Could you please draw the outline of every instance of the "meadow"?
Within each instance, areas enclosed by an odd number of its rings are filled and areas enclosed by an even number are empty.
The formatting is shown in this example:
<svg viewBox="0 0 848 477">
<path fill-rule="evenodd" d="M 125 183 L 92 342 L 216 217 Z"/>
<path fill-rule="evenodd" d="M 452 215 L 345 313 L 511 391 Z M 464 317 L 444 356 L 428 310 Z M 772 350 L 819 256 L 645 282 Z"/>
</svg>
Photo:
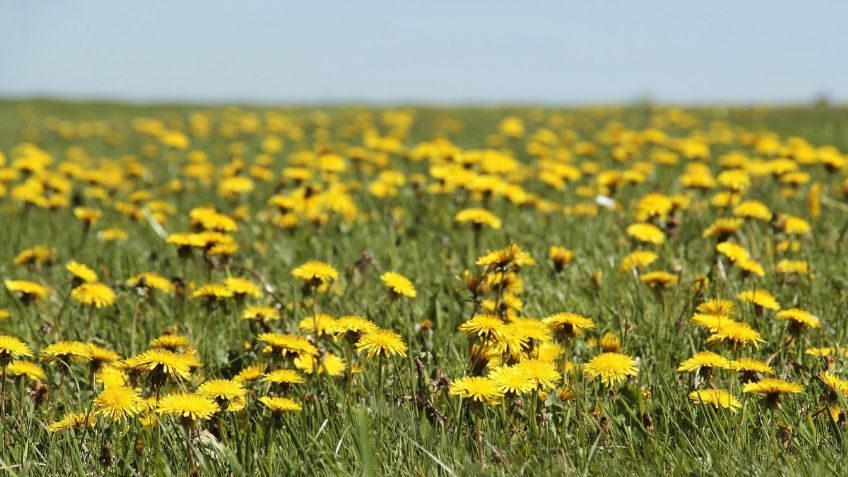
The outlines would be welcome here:
<svg viewBox="0 0 848 477">
<path fill-rule="evenodd" d="M 845 475 L 848 332 L 845 325 L 848 281 L 848 109 L 833 106 L 672 108 L 648 105 L 567 109 L 507 108 L 243 107 L 1 101 L 0 111 L 0 347 L 3 474 L 17 475 Z"/>
</svg>

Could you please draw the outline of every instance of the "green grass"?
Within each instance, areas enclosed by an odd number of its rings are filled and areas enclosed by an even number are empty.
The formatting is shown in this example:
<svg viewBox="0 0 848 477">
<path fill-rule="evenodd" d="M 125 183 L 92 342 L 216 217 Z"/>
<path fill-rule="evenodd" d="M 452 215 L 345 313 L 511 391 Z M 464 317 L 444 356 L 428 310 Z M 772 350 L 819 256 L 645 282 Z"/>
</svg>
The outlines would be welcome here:
<svg viewBox="0 0 848 477">
<path fill-rule="evenodd" d="M 325 225 L 282 230 L 262 221 L 268 197 L 278 191 L 276 179 L 235 200 L 220 198 L 211 187 L 194 180 L 195 190 L 168 194 L 159 187 L 177 176 L 187 156 L 131 129 L 133 117 L 162 117 L 171 128 L 184 128 L 192 112 L 203 111 L 217 125 L 231 117 L 275 111 L 292 119 L 305 136 L 288 140 L 269 166 L 277 175 L 299 149 L 343 151 L 342 145 L 362 145 L 362 131 L 344 132 L 367 114 L 381 135 L 390 131 L 380 120 L 381 110 L 366 108 L 324 108 L 331 119 L 326 140 L 309 108 L 206 107 L 0 101 L 0 147 L 10 163 L 14 146 L 28 140 L 53 155 L 55 171 L 73 146 L 91 155 L 90 167 L 133 154 L 149 169 L 148 177 L 121 182 L 113 196 L 113 203 L 142 188 L 177 209 L 162 226 L 170 233 L 189 230 L 188 210 L 211 203 L 227 214 L 247 205 L 251 217 L 234 235 L 243 248 L 228 262 L 209 268 L 198 253 L 183 260 L 146 220 L 133 221 L 85 195 L 86 184 L 73 180 L 73 202 L 103 209 L 103 219 L 88 233 L 69 207 L 53 211 L 19 205 L 8 194 L 0 200 L 0 277 L 38 280 L 53 289 L 50 298 L 26 306 L 3 288 L 0 303 L 13 316 L 1 323 L 2 333 L 20 337 L 37 351 L 60 338 L 96 342 L 129 357 L 146 350 L 148 341 L 173 324 L 197 346 L 203 365 L 184 388 L 191 389 L 206 378 L 230 377 L 246 365 L 265 360 L 254 341 L 258 329 L 238 319 L 243 304 L 230 300 L 210 309 L 202 301 L 159 294 L 142 298 L 123 280 L 148 270 L 198 285 L 217 281 L 253 270 L 275 289 L 254 303 L 281 304 L 286 310 L 274 329 L 296 333 L 298 321 L 310 313 L 301 306 L 302 289 L 289 272 L 311 258 L 332 264 L 342 273 L 337 285 L 317 299 L 317 309 L 335 316 L 359 314 L 402 334 L 409 347 L 408 357 L 385 360 L 385 388 L 378 389 L 378 362 L 361 359 L 366 371 L 348 387 L 342 378 L 312 377 L 291 392 L 304 410 L 275 420 L 251 397 L 245 412 L 224 415 L 217 424 L 203 423 L 192 448 L 203 475 L 433 475 L 601 475 L 845 475 L 846 428 L 821 414 L 825 392 L 815 374 L 825 369 L 822 359 L 804 354 L 806 347 L 848 344 L 846 241 L 845 169 L 829 174 L 821 165 L 801 167 L 826 190 L 820 219 L 809 218 L 804 184 L 795 200 L 780 198 L 777 184 L 769 177 L 758 179 L 746 196 L 767 203 L 773 212 L 807 217 L 814 229 L 795 256 L 808 261 L 814 275 L 792 281 L 771 271 L 782 256 L 774 247 L 780 236 L 765 223 L 748 222 L 737 237 L 767 269 L 767 276 L 744 278 L 726 263 L 728 280 L 715 273 L 706 297 L 734 298 L 739 291 L 756 285 L 771 291 L 785 308 L 797 305 L 821 317 L 822 328 L 804 332 L 794 344 L 784 346 L 785 324 L 741 304 L 738 318 L 760 331 L 767 343 L 756 349 L 710 348 L 729 356 L 772 357 L 777 376 L 805 385 L 804 394 L 783 398 L 780 409 L 767 408 L 758 398 L 742 394 L 738 377 L 718 370 L 714 383 L 730 389 L 744 404 L 736 414 L 690 403 L 693 375 L 675 372 L 680 362 L 705 347 L 706 334 L 692 326 L 694 276 L 714 272 L 713 241 L 701 239 L 701 231 L 722 213 L 708 206 L 693 208 L 680 216 L 679 234 L 655 249 L 660 257 L 651 270 L 680 270 L 681 283 L 658 296 L 634 277 L 617 271 L 619 260 L 634 247 L 625 234 L 638 198 L 649 192 L 677 193 L 683 165 L 658 167 L 645 183 L 622 187 L 614 194 L 623 211 L 600 210 L 595 218 L 542 212 L 495 197 L 486 206 L 505 223 L 501 230 L 483 230 L 480 250 L 475 250 L 472 230 L 454 223 L 455 212 L 481 203 L 463 192 L 436 196 L 418 192 L 407 182 L 395 198 L 377 199 L 366 192 L 379 170 L 343 173 L 342 180 L 362 182 L 363 190 L 351 192 L 361 216 L 350 224 L 334 216 Z M 577 398 L 563 403 L 554 395 L 536 406 L 541 424 L 532 416 L 532 398 L 478 410 L 485 462 L 480 466 L 473 420 L 477 411 L 430 384 L 437 371 L 452 380 L 464 376 L 469 366 L 468 341 L 456 328 L 474 312 L 470 296 L 457 276 L 465 270 L 483 271 L 473 263 L 479 253 L 507 246 L 513 240 L 530 252 L 538 264 L 522 270 L 524 315 L 538 318 L 567 310 L 591 317 L 599 328 L 568 346 L 569 359 L 578 366 L 600 352 L 587 341 L 609 331 L 621 336 L 623 352 L 640 358 L 639 376 L 619 389 L 605 390 L 575 371 L 565 375 Z M 68 411 L 86 411 L 94 395 L 87 366 L 78 364 L 65 371 L 47 364 L 49 393 L 37 406 L 23 383 L 10 382 L 1 468 L 10 475 L 186 475 L 186 441 L 178 423 L 166 417 L 150 428 L 137 422 L 111 426 L 103 420 L 90 432 L 47 433 L 47 425 Z M 513 114 L 524 118 L 529 136 L 556 114 L 567 120 L 553 131 L 573 130 L 580 139 L 599 143 L 597 161 L 602 167 L 623 169 L 596 135 L 613 121 L 640 131 L 667 111 L 645 106 L 599 110 L 463 109 L 419 108 L 403 143 L 408 148 L 442 135 L 464 149 L 483 148 L 503 117 Z M 701 120 L 695 129 L 707 130 L 714 119 L 751 131 L 803 137 L 813 145 L 848 150 L 848 109 L 800 108 L 706 108 L 686 110 Z M 68 299 L 72 283 L 63 263 L 73 259 L 91 266 L 117 293 L 116 305 L 92 312 Z M 245 162 L 254 165 L 265 131 L 225 137 L 216 130 L 207 137 L 193 137 L 190 149 L 206 151 L 219 171 L 229 160 L 228 145 L 238 140 L 246 146 Z M 577 187 L 593 183 L 590 175 L 558 192 L 531 177 L 521 186 L 562 206 L 592 200 L 576 197 Z M 384 271 L 398 271 L 413 280 L 419 294 L 415 299 L 392 300 L 378 277 Z M 59 258 L 51 267 L 13 267 L 17 252 L 37 244 L 53 246 Z M 75 126 L 97 120 L 110 137 L 61 137 L 58 125 Z M 546 257 L 551 244 L 574 250 L 574 262 L 557 275 Z M 390 166 L 408 176 L 428 173 L 429 164 L 389 153 Z M 503 146 L 530 168 L 537 162 L 526 151 L 527 138 L 506 140 Z M 96 231 L 120 225 L 131 235 L 126 242 L 108 244 L 97 240 Z M 709 164 L 716 175 L 720 155 L 736 149 L 756 157 L 746 145 L 712 144 Z M 354 266 L 366 250 L 375 258 L 360 284 L 354 278 Z M 664 129 L 673 137 L 686 137 L 694 131 L 670 126 Z M 443 132 L 447 116 L 463 126 L 458 132 Z M 323 342 L 328 349 L 344 356 L 344 343 Z M 652 146 L 643 146 L 633 160 L 647 160 Z M 845 359 L 838 359 L 833 370 L 846 378 Z M 424 319 L 432 322 L 431 334 L 416 329 Z M 107 467 L 98 463 L 106 448 L 111 461 Z M 591 279 L 596 271 L 604 273 L 599 287 Z M 260 384 L 252 387 L 260 396 L 267 390 Z M 145 145 L 157 154 L 145 158 Z M 23 177 L 8 184 L 9 192 Z"/>
</svg>

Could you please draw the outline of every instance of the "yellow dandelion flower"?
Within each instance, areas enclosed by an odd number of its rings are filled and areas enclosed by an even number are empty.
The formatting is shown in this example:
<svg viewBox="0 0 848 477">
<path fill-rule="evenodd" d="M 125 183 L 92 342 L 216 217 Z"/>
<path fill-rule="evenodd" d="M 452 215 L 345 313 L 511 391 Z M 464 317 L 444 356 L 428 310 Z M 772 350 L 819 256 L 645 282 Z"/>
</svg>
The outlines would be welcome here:
<svg viewBox="0 0 848 477">
<path fill-rule="evenodd" d="M 190 377 L 192 365 L 192 359 L 185 355 L 162 349 L 152 349 L 140 354 L 125 360 L 124 363 L 126 367 L 137 372 L 146 373 L 155 383 L 164 382 L 167 378 L 176 381 L 186 380 Z"/>
<path fill-rule="evenodd" d="M 375 331 L 380 328 L 372 321 L 360 316 L 342 316 L 336 320 L 328 330 L 328 332 L 334 336 L 342 336 L 349 335 L 358 336 L 370 332 Z"/>
<path fill-rule="evenodd" d="M 289 355 L 304 355 L 302 354 L 314 355 L 318 354 L 318 350 L 307 338 L 296 335 L 276 333 L 263 333 L 257 336 L 258 340 L 266 343 L 272 352 L 278 352 L 284 356 Z"/>
<path fill-rule="evenodd" d="M 499 218 L 489 211 L 481 208 L 468 208 L 460 211 L 456 214 L 455 219 L 456 223 L 465 224 L 471 223 L 479 227 L 485 225 L 497 230 L 501 228 L 503 222 Z"/>
<path fill-rule="evenodd" d="M 77 430 L 85 428 L 92 428 L 96 425 L 95 417 L 85 412 L 72 412 L 66 414 L 60 419 L 49 424 L 48 428 L 48 432 L 54 433 L 69 430 Z"/>
<path fill-rule="evenodd" d="M 173 415 L 188 420 L 205 420 L 210 418 L 216 413 L 220 411 L 219 406 L 210 398 L 194 393 L 178 393 L 166 395 L 160 398 L 157 404 L 156 413 Z"/>
<path fill-rule="evenodd" d="M 556 334 L 563 336 L 581 336 L 585 331 L 596 328 L 596 324 L 589 318 L 570 312 L 562 312 L 544 318 L 542 322 Z"/>
<path fill-rule="evenodd" d="M 175 288 L 173 284 L 170 280 L 155 273 L 149 272 L 145 272 L 134 276 L 126 280 L 126 284 L 130 286 L 147 289 L 155 289 L 167 293 L 173 293 Z"/>
<path fill-rule="evenodd" d="M 677 371 L 682 372 L 696 371 L 702 368 L 719 368 L 726 369 L 730 367 L 730 361 L 718 354 L 710 351 L 702 351 L 685 360 L 678 366 Z"/>
<path fill-rule="evenodd" d="M 727 342 L 731 343 L 735 346 L 751 344 L 758 348 L 759 343 L 765 343 L 760 333 L 755 330 L 745 323 L 728 320 L 729 321 L 719 323 L 719 326 L 707 340 L 708 343 L 723 342 Z"/>
<path fill-rule="evenodd" d="M 728 317 L 733 316 L 736 312 L 736 305 L 731 300 L 715 299 L 710 299 L 698 305 L 696 309 L 699 313 L 724 316 Z"/>
<path fill-rule="evenodd" d="M 46 374 L 42 368 L 35 363 L 23 360 L 14 360 L 6 366 L 5 371 L 10 377 L 25 377 L 31 380 L 40 382 L 46 379 Z"/>
<path fill-rule="evenodd" d="M 848 381 L 845 380 L 829 372 L 825 371 L 818 373 L 817 376 L 822 382 L 834 395 L 841 394 L 848 397 Z"/>
<path fill-rule="evenodd" d="M 90 283 L 98 282 L 98 277 L 96 273 L 92 269 L 85 265 L 81 263 L 75 261 L 71 261 L 66 264 L 66 269 L 71 273 L 77 278 L 83 282 Z"/>
<path fill-rule="evenodd" d="M 321 313 L 303 318 L 298 324 L 298 329 L 303 332 L 312 332 L 319 336 L 330 334 L 330 330 L 335 326 L 336 318 L 330 315 L 322 313 Z"/>
<path fill-rule="evenodd" d="M 490 371 L 488 376 L 496 385 L 502 394 L 522 395 L 533 391 L 536 387 L 536 382 L 522 369 L 516 366 L 501 366 L 495 368 Z"/>
<path fill-rule="evenodd" d="M 22 299 L 26 301 L 34 299 L 46 299 L 49 293 L 49 289 L 37 283 L 24 280 L 5 280 L 4 285 L 9 292 L 19 294 Z"/>
<path fill-rule="evenodd" d="M 118 387 L 109 387 L 97 395 L 94 400 L 92 409 L 95 415 L 101 417 L 105 417 L 112 422 L 122 422 L 139 414 L 146 408 L 144 401 L 139 394 L 129 387 L 120 386 Z"/>
<path fill-rule="evenodd" d="M 356 352 L 365 352 L 370 359 L 376 356 L 383 356 L 387 357 L 395 355 L 406 356 L 407 348 L 400 335 L 390 330 L 380 329 L 363 334 L 355 345 Z"/>
<path fill-rule="evenodd" d="M 780 310 L 780 305 L 777 301 L 768 291 L 760 289 L 753 289 L 740 292 L 737 296 L 737 300 L 750 302 L 760 307 L 773 310 Z"/>
<path fill-rule="evenodd" d="M 14 359 L 17 359 L 21 357 L 32 357 L 32 351 L 28 345 L 18 338 L 16 337 L 4 335 L 0 335 L 0 365 L 5 366 Z"/>
<path fill-rule="evenodd" d="M 393 272 L 385 272 L 380 277 L 384 284 L 389 287 L 393 294 L 400 296 L 404 296 L 412 298 L 416 297 L 417 293 L 415 287 L 409 279 L 399 273 Z"/>
<path fill-rule="evenodd" d="M 514 365 L 534 381 L 536 389 L 540 391 L 549 391 L 556 388 L 562 380 L 562 375 L 557 369 L 554 360 L 546 360 L 542 359 L 542 353 L 540 349 L 540 357 L 537 359 L 525 359 Z M 557 354 L 554 359 L 558 358 L 560 354 Z"/>
<path fill-rule="evenodd" d="M 530 265 L 534 265 L 535 261 L 528 252 L 522 250 L 520 246 L 514 243 L 510 243 L 506 248 L 490 252 L 483 256 L 478 258 L 476 265 L 488 267 L 498 270 L 504 270 L 508 268 L 518 268 Z"/>
<path fill-rule="evenodd" d="M 747 200 L 734 207 L 733 212 L 733 216 L 740 217 L 751 218 L 766 221 L 766 222 L 771 221 L 773 214 L 766 205 L 761 202 L 754 200 Z"/>
<path fill-rule="evenodd" d="M 639 373 L 636 365 L 636 361 L 633 357 L 619 353 L 602 353 L 589 361 L 583 368 L 583 373 L 589 380 L 600 379 L 603 384 L 609 387 L 616 385 L 623 381 L 629 376 L 635 376 Z"/>
<path fill-rule="evenodd" d="M 572 260 L 575 254 L 570 250 L 561 246 L 551 246 L 549 249 L 549 259 L 553 262 L 556 272 L 562 271 Z"/>
<path fill-rule="evenodd" d="M 729 368 L 734 371 L 751 374 L 774 374 L 774 369 L 766 362 L 750 358 L 743 357 L 736 360 L 731 361 Z"/>
<path fill-rule="evenodd" d="M 197 289 L 192 294 L 192 298 L 203 298 L 213 300 L 217 300 L 234 297 L 234 292 L 227 285 L 218 283 L 213 283 L 204 285 Z"/>
<path fill-rule="evenodd" d="M 254 381 L 260 378 L 263 374 L 265 369 L 265 365 L 261 364 L 253 364 L 255 365 L 248 366 L 242 369 L 237 375 L 233 377 L 233 381 L 242 383 L 246 383 Z"/>
<path fill-rule="evenodd" d="M 797 394 L 803 391 L 803 386 L 777 378 L 765 378 L 757 382 L 752 382 L 746 383 L 743 387 L 743 393 L 752 393 L 764 395 L 772 397 L 784 394 Z"/>
<path fill-rule="evenodd" d="M 48 346 L 42 349 L 39 355 L 41 360 L 46 363 L 50 363 L 56 361 L 61 361 L 65 363 L 82 363 L 91 361 L 92 357 L 90 348 L 88 344 L 76 341 L 59 341 Z"/>
<path fill-rule="evenodd" d="M 308 374 L 321 374 L 325 373 L 331 376 L 340 376 L 344 374 L 347 366 L 344 360 L 340 357 L 330 353 L 324 353 L 320 359 L 313 356 L 307 355 L 300 356 L 294 359 L 293 363 L 296 368 Z M 350 371 L 355 374 L 362 371 L 361 367 L 354 365 Z"/>
<path fill-rule="evenodd" d="M 308 261 L 294 269 L 291 273 L 293 277 L 298 278 L 308 283 L 318 285 L 325 284 L 337 279 L 339 275 L 335 268 L 328 264 L 318 261 Z"/>
<path fill-rule="evenodd" d="M 191 347 L 191 342 L 188 337 L 174 334 L 165 334 L 153 339 L 149 343 L 149 347 L 154 348 L 163 349 L 172 351 L 176 351 L 182 349 L 187 349 Z"/>
<path fill-rule="evenodd" d="M 110 306 L 115 303 L 116 296 L 113 290 L 103 283 L 95 282 L 91 283 L 85 283 L 75 288 L 71 292 L 71 297 L 76 301 L 84 305 L 96 308 L 102 308 Z"/>
<path fill-rule="evenodd" d="M 706 228 L 702 234 L 702 238 L 717 237 L 721 239 L 729 236 L 737 232 L 744 224 L 744 219 L 738 218 L 719 218 Z"/>
<path fill-rule="evenodd" d="M 280 318 L 280 313 L 276 308 L 264 306 L 255 306 L 246 308 L 243 311 L 241 317 L 244 320 L 256 321 L 263 322 L 279 320 Z"/>
<path fill-rule="evenodd" d="M 741 402 L 734 396 L 725 390 L 717 389 L 707 389 L 690 392 L 689 397 L 695 404 L 710 405 L 716 409 L 720 408 L 729 409 L 734 412 L 742 406 Z"/>
<path fill-rule="evenodd" d="M 263 396 L 258 399 L 265 407 L 265 408 L 274 413 L 297 412 L 302 411 L 302 406 L 295 401 L 289 398 L 272 396 Z"/>
<path fill-rule="evenodd" d="M 451 395 L 470 400 L 474 402 L 492 405 L 499 403 L 504 394 L 495 381 L 487 377 L 470 376 L 455 380 L 450 384 L 449 393 Z"/>
<path fill-rule="evenodd" d="M 663 271 L 654 271 L 641 275 L 639 278 L 641 282 L 653 288 L 658 288 L 663 289 L 672 287 L 678 283 L 679 277 L 676 275 Z"/>
<path fill-rule="evenodd" d="M 655 262 L 658 257 L 656 253 L 644 250 L 637 250 L 623 257 L 618 270 L 623 273 L 630 273 L 635 269 L 639 270 L 644 268 Z"/>
<path fill-rule="evenodd" d="M 627 235 L 635 239 L 640 242 L 655 244 L 662 244 L 665 240 L 665 235 L 661 229 L 649 223 L 636 223 L 627 227 L 626 231 Z"/>
<path fill-rule="evenodd" d="M 787 320 L 799 325 L 803 325 L 812 328 L 817 328 L 822 327 L 818 317 L 804 310 L 796 308 L 792 308 L 790 309 L 780 310 L 775 314 L 775 318 L 779 320 Z"/>
<path fill-rule="evenodd" d="M 482 339 L 495 339 L 503 335 L 506 331 L 504 322 L 498 316 L 483 314 L 478 314 L 460 325 L 458 329 L 460 333 L 471 336 L 476 336 Z"/>
<path fill-rule="evenodd" d="M 295 384 L 299 384 L 305 381 L 303 376 L 295 370 L 289 369 L 278 369 L 264 374 L 261 381 L 276 384 L 286 385 Z"/>
</svg>

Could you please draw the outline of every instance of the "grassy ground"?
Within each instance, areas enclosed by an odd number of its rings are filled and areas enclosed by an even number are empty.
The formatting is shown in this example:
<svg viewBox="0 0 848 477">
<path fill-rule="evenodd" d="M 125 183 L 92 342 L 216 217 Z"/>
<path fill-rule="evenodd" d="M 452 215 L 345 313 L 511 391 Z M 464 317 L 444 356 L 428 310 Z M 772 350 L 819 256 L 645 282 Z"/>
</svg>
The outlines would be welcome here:
<svg viewBox="0 0 848 477">
<path fill-rule="evenodd" d="M 845 156 L 822 148 L 848 149 L 848 110 L 833 108 L 706 108 L 681 111 L 647 107 L 568 110 L 510 109 L 416 109 L 393 114 L 369 108 L 238 108 L 36 102 L 0 102 L 0 151 L 4 151 L 0 277 L 38 282 L 51 289 L 45 298 L 28 303 L 10 290 L 0 293 L 0 308 L 10 311 L 1 333 L 22 338 L 35 354 L 61 339 L 100 344 L 126 358 L 147 351 L 149 342 L 167 330 L 189 338 L 202 364 L 186 381 L 167 385 L 163 392 L 190 391 L 209 378 L 231 378 L 247 365 L 294 366 L 263 354 L 257 324 L 238 319 L 246 307 L 259 304 L 279 307 L 282 316 L 270 329 L 309 336 L 322 349 L 363 367 L 354 377 L 306 374 L 306 381 L 282 392 L 302 405 L 302 411 L 273 415 L 257 399 L 276 391 L 261 381 L 249 382 L 245 409 L 192 423 L 190 445 L 178 418 L 146 411 L 122 423 L 99 417 L 94 428 L 50 432 L 48 427 L 68 412 L 87 412 L 106 381 L 93 383 L 90 363 L 42 363 L 44 379 L 8 378 L 1 467 L 11 475 L 109 474 L 180 475 L 189 472 L 188 448 L 201 475 L 372 474 L 386 475 L 467 474 L 821 475 L 845 473 L 846 428 L 825 410 L 845 399 L 828 391 L 816 374 L 827 370 L 844 377 L 848 278 L 845 254 L 848 213 Z M 448 393 L 449 383 L 470 373 L 469 338 L 456 329 L 480 309 L 460 278 L 465 270 L 482 274 L 477 256 L 517 243 L 538 262 L 520 270 L 524 288 L 512 290 L 524 305 L 513 315 L 540 318 L 569 311 L 591 318 L 597 327 L 564 343 L 564 378 L 552 392 L 506 396 L 499 405 L 474 405 Z M 733 212 L 709 203 L 722 186 L 705 192 L 684 188 L 679 179 L 689 162 L 705 162 L 715 176 L 727 169 L 744 169 L 752 185 L 736 196 L 766 203 L 775 220 L 749 219 L 730 237 L 763 266 L 764 275 L 745 274 L 715 252 L 715 240 L 701 235 L 714 220 Z M 315 310 L 334 316 L 360 315 L 402 335 L 407 354 L 371 360 L 346 343 L 298 329 L 298 323 Z M 750 357 L 769 362 L 776 376 L 804 387 L 803 392 L 780 397 L 780 407 L 743 390 L 740 374 L 717 368 L 710 381 L 676 370 L 682 361 L 705 348 L 731 359 Z M 184 257 L 163 237 L 190 230 L 189 211 L 204 205 L 238 219 L 236 254 L 209 258 L 199 249 Z M 706 344 L 711 333 L 689 322 L 699 302 L 716 297 L 736 302 L 736 318 L 761 333 L 764 343 L 753 345 Z M 647 193 L 686 194 L 691 204 L 665 218 L 648 218 L 665 232 L 664 244 L 637 244 L 625 231 L 636 219 L 637 201 Z M 584 365 L 601 352 L 596 341 L 607 332 L 619 337 L 621 352 L 639 360 L 638 374 L 610 388 L 586 377 Z M 489 177 L 494 194 L 483 193 L 455 170 L 440 182 L 433 167 L 456 162 L 487 146 L 517 159 Z M 822 326 L 795 334 L 787 323 L 736 299 L 738 292 L 756 287 L 770 291 L 784 309 L 799 307 L 819 317 Z M 64 264 L 72 259 L 90 266 L 117 297 L 110 306 L 94 309 L 69 298 L 74 284 Z M 645 270 L 671 272 L 680 282 L 661 291 L 640 282 L 639 274 L 618 272 L 622 257 L 637 249 L 653 250 L 659 258 Z M 210 301 L 191 297 L 199 286 L 241 276 L 263 286 L 261 297 Z M 340 273 L 326 291 L 309 298 L 291 270 L 310 259 L 329 263 Z M 125 280 L 142 272 L 154 272 L 185 285 L 185 293 L 141 292 Z M 737 411 L 693 403 L 688 394 L 711 386 L 728 390 L 742 402 Z M 484 226 L 477 240 L 472 226 L 454 222 L 458 210 L 483 206 L 503 221 L 500 230 Z M 14 190 L 29 179 L 49 186 L 39 194 L 68 198 L 59 208 L 27 205 Z M 791 191 L 779 173 L 757 174 L 761 163 L 785 157 L 809 178 Z M 553 161 L 583 172 L 560 190 L 541 180 L 538 172 Z M 297 225 L 286 229 L 274 223 L 280 213 L 266 203 L 275 194 L 295 197 Z M 397 271 L 413 281 L 417 297 L 394 297 L 378 277 L 386 271 Z M 52 263 L 13 265 L 20 251 L 43 244 L 56 251 Z M 252 192 L 228 195 L 218 187 L 233 175 L 252 178 Z M 778 214 L 793 214 L 812 225 L 809 235 L 787 234 Z M 571 249 L 574 258 L 558 273 L 547 256 L 552 245 Z M 809 274 L 784 274 L 775 270 L 782 258 L 806 261 Z M 72 211 L 81 206 L 99 209 L 103 217 L 88 228 Z M 312 172 L 302 186 L 280 172 L 295 165 Z M 346 170 L 332 173 L 320 155 L 338 153 Z M 147 380 L 126 378 L 144 398 L 156 394 Z M 126 241 L 103 241 L 102 232 L 117 227 L 128 233 Z M 193 151 L 206 151 L 208 167 L 187 168 Z M 613 187 L 601 184 L 604 174 L 639 178 Z M 509 183 L 534 196 L 529 202 L 503 192 Z M 168 146 L 168 131 L 184 133 L 189 145 Z M 610 209 L 594 204 L 596 194 L 611 196 L 618 205 Z M 523 134 L 502 126 L 506 116 L 521 119 Z M 398 171 L 405 183 L 387 187 L 387 170 Z M 736 150 L 748 161 L 732 165 L 721 157 Z M 656 162 L 656 151 L 672 152 L 676 164 Z M 704 158 L 685 149 L 693 143 L 709 145 Z M 711 279 L 701 294 L 692 288 L 699 274 Z M 809 354 L 812 347 L 833 347 L 831 358 Z M 457 148 L 420 146 L 443 137 Z M 643 130 L 652 125 L 666 136 L 649 140 Z M 268 150 L 268 136 L 281 138 L 282 151 Z M 580 151 L 580 141 L 597 146 L 594 156 Z M 781 241 L 798 241 L 798 250 L 781 251 Z M 487 164 L 469 162 L 478 180 Z M 42 169 L 33 166 L 45 153 L 53 160 Z M 161 118 L 161 126 L 139 123 L 138 118 Z M 27 141 L 42 153 L 17 147 Z M 198 113 L 212 125 L 204 133 Z"/>
</svg>

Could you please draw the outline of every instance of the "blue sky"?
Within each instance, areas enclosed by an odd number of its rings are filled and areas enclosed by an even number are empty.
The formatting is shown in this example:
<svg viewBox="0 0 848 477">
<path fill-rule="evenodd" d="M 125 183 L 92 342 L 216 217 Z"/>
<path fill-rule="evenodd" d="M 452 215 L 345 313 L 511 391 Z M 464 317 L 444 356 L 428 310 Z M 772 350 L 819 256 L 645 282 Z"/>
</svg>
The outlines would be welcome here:
<svg viewBox="0 0 848 477">
<path fill-rule="evenodd" d="M 0 96 L 50 95 L 64 97 L 186 101 L 448 103 L 538 103 L 561 104 L 629 101 L 648 98 L 668 102 L 802 102 L 824 94 L 837 101 L 848 102 L 848 1 L 580 1 L 319 1 L 220 1 L 210 0 L 80 1 L 0 0 Z"/>
</svg>

